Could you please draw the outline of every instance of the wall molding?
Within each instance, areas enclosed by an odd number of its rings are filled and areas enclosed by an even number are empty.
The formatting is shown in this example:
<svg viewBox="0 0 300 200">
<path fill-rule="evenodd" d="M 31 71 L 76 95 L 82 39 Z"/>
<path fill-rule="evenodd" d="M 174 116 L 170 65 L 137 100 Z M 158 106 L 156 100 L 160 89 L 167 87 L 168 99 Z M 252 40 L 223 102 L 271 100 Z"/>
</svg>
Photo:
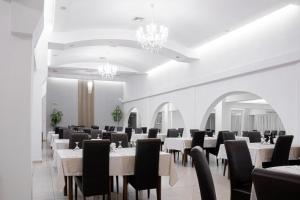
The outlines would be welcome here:
<svg viewBox="0 0 300 200">
<path fill-rule="evenodd" d="M 284 54 L 260 61 L 259 61 L 239 67 L 233 67 L 228 70 L 220 72 L 215 73 L 204 77 L 200 79 L 193 79 L 193 80 L 178 84 L 174 88 L 170 90 L 166 89 L 162 89 L 159 91 L 142 96 L 143 97 L 128 99 L 124 99 L 121 103 L 128 103 L 145 99 L 157 96 L 174 92 L 200 86 L 235 78 L 245 76 L 252 74 L 273 70 L 279 68 L 286 67 L 300 62 L 300 49 L 298 49 L 285 54 Z"/>
</svg>

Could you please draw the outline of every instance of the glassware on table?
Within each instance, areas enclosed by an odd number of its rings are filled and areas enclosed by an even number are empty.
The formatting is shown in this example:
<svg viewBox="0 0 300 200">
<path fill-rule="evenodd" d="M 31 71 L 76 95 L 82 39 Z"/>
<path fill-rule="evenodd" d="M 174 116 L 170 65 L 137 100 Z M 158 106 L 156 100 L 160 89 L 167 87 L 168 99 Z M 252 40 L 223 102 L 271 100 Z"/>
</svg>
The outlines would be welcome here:
<svg viewBox="0 0 300 200">
<path fill-rule="evenodd" d="M 119 141 L 118 149 L 119 147 L 119 149 L 122 148 L 122 141 Z"/>
<path fill-rule="evenodd" d="M 80 149 L 79 146 L 79 142 L 75 142 L 75 146 L 76 145 L 74 149 L 73 150 L 75 151 Z"/>
</svg>

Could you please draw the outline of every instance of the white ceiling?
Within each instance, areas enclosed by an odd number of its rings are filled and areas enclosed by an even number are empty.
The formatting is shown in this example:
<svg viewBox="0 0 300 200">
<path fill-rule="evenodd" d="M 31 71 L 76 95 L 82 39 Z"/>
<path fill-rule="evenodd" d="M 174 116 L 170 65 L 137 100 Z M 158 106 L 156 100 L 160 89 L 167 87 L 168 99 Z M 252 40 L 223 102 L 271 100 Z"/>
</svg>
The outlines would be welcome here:
<svg viewBox="0 0 300 200">
<path fill-rule="evenodd" d="M 98 62 L 99 57 L 104 56 L 114 63 L 136 72 L 143 73 L 163 63 L 175 58 L 177 55 L 181 58 L 187 58 L 188 62 L 194 59 L 192 53 L 194 48 L 204 43 L 263 16 L 287 4 L 289 0 L 165 0 L 161 1 L 157 0 L 151 1 L 145 0 L 57 0 L 56 5 L 54 32 L 50 41 L 54 46 L 65 45 L 71 42 L 76 42 L 99 39 L 107 39 L 111 42 L 122 40 L 124 42 L 113 46 L 101 43 L 89 43 L 71 48 L 53 48 L 51 67 L 70 67 L 82 64 L 81 68 L 94 65 Z M 157 22 L 166 25 L 169 29 L 169 39 L 165 50 L 159 55 L 154 55 L 134 45 L 125 45 L 126 41 L 134 40 L 135 35 L 135 30 L 141 25 L 147 24 L 151 18 L 151 12 L 150 5 L 153 1 L 155 5 L 155 18 Z M 145 22 L 135 22 L 131 19 L 135 17 L 145 17 Z M 114 34 L 106 34 L 105 37 L 100 33 L 108 32 L 114 29 Z"/>
</svg>

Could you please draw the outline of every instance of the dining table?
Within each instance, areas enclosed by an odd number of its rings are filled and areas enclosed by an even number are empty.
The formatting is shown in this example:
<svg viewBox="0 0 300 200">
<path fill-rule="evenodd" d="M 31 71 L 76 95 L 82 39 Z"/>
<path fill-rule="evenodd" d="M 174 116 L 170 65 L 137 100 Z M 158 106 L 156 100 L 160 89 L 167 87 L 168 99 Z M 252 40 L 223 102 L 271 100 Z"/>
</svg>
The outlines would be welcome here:
<svg viewBox="0 0 300 200">
<path fill-rule="evenodd" d="M 252 161 L 252 162 L 255 167 L 262 167 L 262 163 L 271 161 L 271 159 L 275 145 L 276 144 L 256 143 L 247 143 L 250 154 Z M 295 160 L 299 158 L 300 156 L 300 145 L 292 145 L 290 150 L 289 159 L 291 160 Z M 224 144 L 221 144 L 219 150 L 218 156 L 216 157 L 223 159 L 227 159 L 227 156 Z"/>
<path fill-rule="evenodd" d="M 298 165 L 295 165 L 291 166 L 285 166 L 271 167 L 266 169 L 269 170 L 281 172 L 294 174 L 299 175 L 300 175 L 300 166 Z M 250 200 L 257 200 L 257 198 L 255 190 L 254 185 L 252 185 L 251 194 Z M 287 198 L 288 200 L 288 197 Z"/>
<path fill-rule="evenodd" d="M 82 176 L 82 149 L 77 150 L 67 149 L 58 149 L 54 152 L 56 155 L 56 166 L 58 174 L 57 179 L 57 186 L 60 188 L 65 188 L 65 194 L 67 191 L 68 199 L 73 200 L 73 176 Z M 136 150 L 135 148 L 118 148 L 115 150 L 110 152 L 109 169 L 109 176 L 123 176 L 124 181 L 126 182 L 127 176 L 134 175 L 135 158 Z M 165 152 L 160 152 L 159 165 L 159 176 L 169 176 L 169 183 L 172 187 L 177 183 L 178 178 L 175 165 L 171 155 Z M 123 186 L 123 199 L 127 200 L 127 188 Z"/>
</svg>

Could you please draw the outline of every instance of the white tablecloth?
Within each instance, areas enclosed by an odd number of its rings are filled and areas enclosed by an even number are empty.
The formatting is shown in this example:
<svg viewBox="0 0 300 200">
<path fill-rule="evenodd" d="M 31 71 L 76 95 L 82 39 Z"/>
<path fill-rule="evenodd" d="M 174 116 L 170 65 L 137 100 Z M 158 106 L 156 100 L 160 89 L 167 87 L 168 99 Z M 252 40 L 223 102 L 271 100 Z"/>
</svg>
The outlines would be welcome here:
<svg viewBox="0 0 300 200">
<path fill-rule="evenodd" d="M 186 138 L 182 137 L 184 138 L 179 137 L 181 138 L 165 138 L 164 146 L 164 150 L 178 150 L 182 152 L 184 152 L 184 149 L 189 148 L 191 148 L 192 142 L 192 138 L 188 137 Z M 216 146 L 217 138 L 215 137 L 205 137 L 204 144 L 203 146 L 206 148 L 212 148 Z"/>
<path fill-rule="evenodd" d="M 64 149 L 60 150 L 55 151 L 57 159 L 56 163 L 58 172 L 58 180 L 57 184 L 60 188 L 64 186 L 64 176 L 78 176 L 82 175 L 82 150 L 75 151 L 68 149 Z M 122 148 L 110 153 L 110 176 L 121 176 L 132 175 L 134 174 L 135 154 L 135 148 Z M 159 176 L 170 176 L 169 183 L 172 186 L 176 184 L 178 178 L 175 165 L 171 155 L 162 151 L 160 154 L 159 167 Z"/>
<path fill-rule="evenodd" d="M 139 139 L 146 139 L 148 138 L 148 134 L 137 134 L 133 133 L 131 138 L 131 142 L 134 142 Z M 162 141 L 164 141 L 167 135 L 168 134 L 162 133 L 158 133 L 157 136 L 157 138 L 161 140 Z"/>
<path fill-rule="evenodd" d="M 248 146 L 252 161 L 253 165 L 257 167 L 261 167 L 262 166 L 262 162 L 266 162 L 270 161 L 272 156 L 274 147 L 275 145 L 256 143 L 248 143 Z M 292 145 L 290 152 L 289 160 L 290 159 L 298 159 L 300 156 L 300 146 L 298 145 Z M 227 157 L 225 147 L 223 143 L 220 147 L 218 155 L 218 158 L 227 159 Z"/>
<path fill-rule="evenodd" d="M 280 167 L 275 167 L 268 168 L 266 169 L 276 171 L 288 173 L 299 175 L 300 175 L 300 166 L 278 166 Z M 251 198 L 251 200 L 257 200 L 257 197 L 255 191 L 254 185 L 252 185 Z M 288 200 L 288 197 L 287 198 Z"/>
<path fill-rule="evenodd" d="M 55 139 L 53 143 L 53 147 L 52 145 L 53 150 L 64 149 L 68 149 L 69 147 L 69 139 Z"/>
<path fill-rule="evenodd" d="M 50 145 L 53 149 L 54 141 L 55 139 L 59 139 L 59 134 L 51 133 L 50 138 Z"/>
</svg>

